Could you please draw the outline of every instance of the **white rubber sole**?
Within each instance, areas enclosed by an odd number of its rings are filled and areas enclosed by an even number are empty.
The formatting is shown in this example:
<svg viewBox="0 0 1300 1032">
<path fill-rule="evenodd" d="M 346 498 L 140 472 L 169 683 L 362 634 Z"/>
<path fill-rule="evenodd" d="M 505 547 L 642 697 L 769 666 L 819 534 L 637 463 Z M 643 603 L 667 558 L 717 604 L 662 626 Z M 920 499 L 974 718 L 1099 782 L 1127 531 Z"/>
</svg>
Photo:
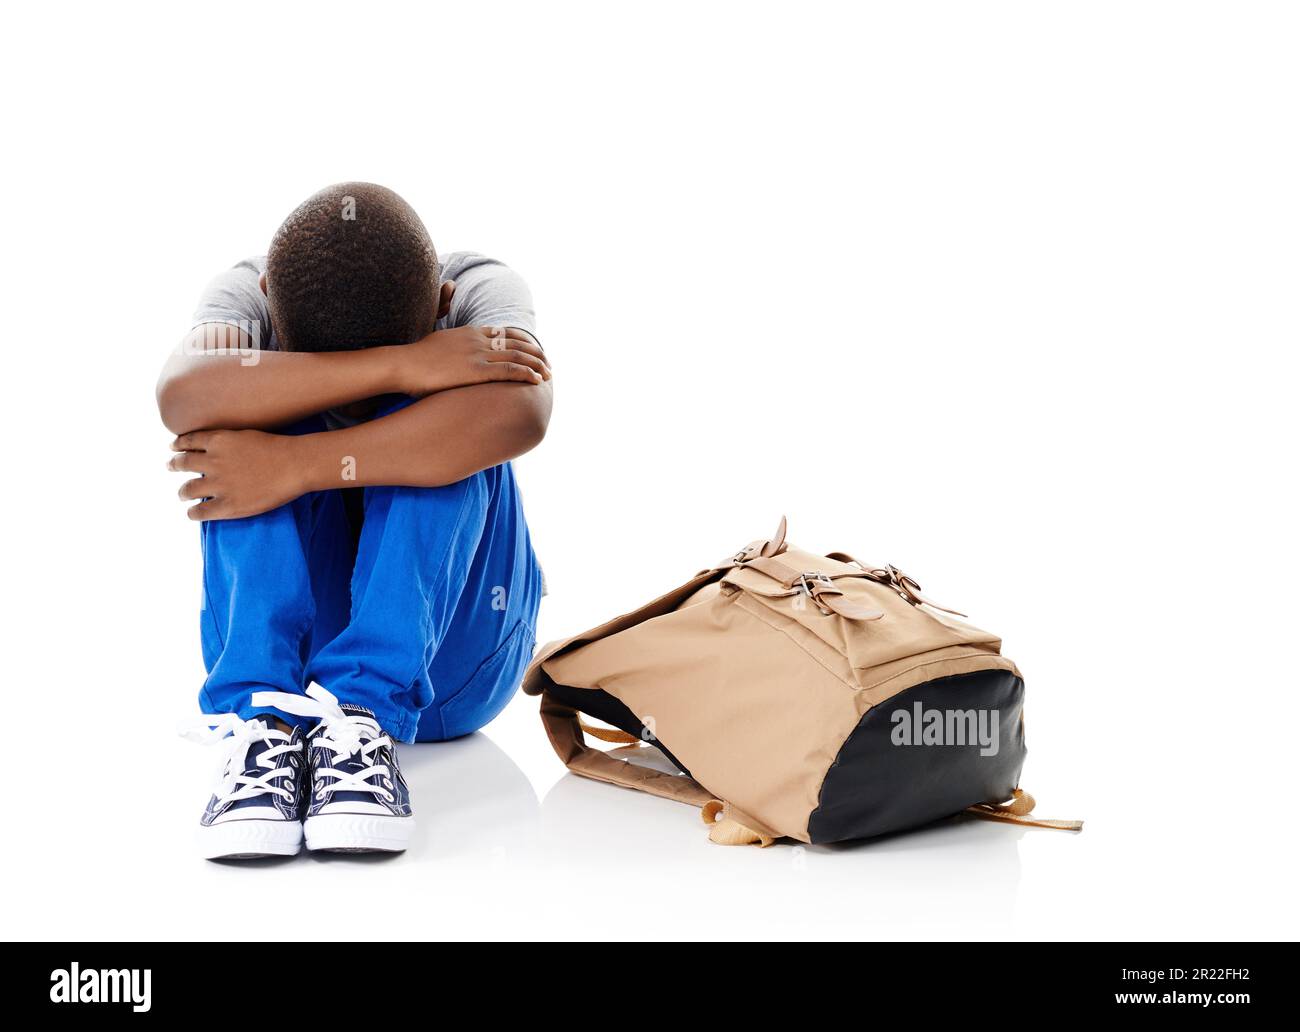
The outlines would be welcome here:
<svg viewBox="0 0 1300 1032">
<path fill-rule="evenodd" d="M 309 817 L 305 823 L 306 847 L 312 851 L 363 852 L 401 852 L 407 848 L 414 826 L 414 818 L 388 815 L 339 814 L 325 814 Z"/>
<path fill-rule="evenodd" d="M 273 856 L 291 856 L 299 853 L 303 840 L 303 828 L 301 822 L 296 821 L 261 819 L 245 819 L 228 821 L 206 826 L 201 825 L 197 835 L 201 857 L 208 859 L 250 859 Z"/>
</svg>

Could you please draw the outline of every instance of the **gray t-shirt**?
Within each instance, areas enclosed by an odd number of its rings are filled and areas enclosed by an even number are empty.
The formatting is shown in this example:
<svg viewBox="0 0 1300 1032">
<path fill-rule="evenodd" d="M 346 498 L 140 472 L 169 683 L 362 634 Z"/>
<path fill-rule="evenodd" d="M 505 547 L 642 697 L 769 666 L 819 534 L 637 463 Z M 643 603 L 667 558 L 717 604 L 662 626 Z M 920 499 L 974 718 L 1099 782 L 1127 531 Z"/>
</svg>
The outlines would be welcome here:
<svg viewBox="0 0 1300 1032">
<path fill-rule="evenodd" d="M 530 291 L 520 275 L 499 261 L 474 252 L 453 252 L 441 258 L 442 281 L 454 281 L 456 285 L 448 315 L 436 321 L 435 330 L 441 330 L 469 325 L 507 326 L 523 329 L 536 338 L 535 315 Z M 248 334 L 255 347 L 273 351 L 280 349 L 270 319 L 267 299 L 258 282 L 267 265 L 265 256 L 247 258 L 214 278 L 204 289 L 192 319 L 192 328 L 203 324 L 220 323 L 238 325 Z M 331 427 L 353 425 L 357 421 L 331 410 L 323 415 Z"/>
<path fill-rule="evenodd" d="M 501 262 L 474 252 L 452 252 L 441 259 L 443 281 L 452 280 L 456 286 L 448 315 L 438 320 L 435 329 L 440 330 L 469 325 L 494 325 L 520 327 L 536 337 L 535 316 L 530 292 L 522 277 Z M 270 350 L 279 350 L 271 324 L 267 300 L 260 287 L 259 280 L 266 267 L 265 255 L 246 259 L 216 277 L 205 287 L 193 316 L 191 328 L 208 323 L 228 323 L 243 327 L 257 346 Z"/>
</svg>

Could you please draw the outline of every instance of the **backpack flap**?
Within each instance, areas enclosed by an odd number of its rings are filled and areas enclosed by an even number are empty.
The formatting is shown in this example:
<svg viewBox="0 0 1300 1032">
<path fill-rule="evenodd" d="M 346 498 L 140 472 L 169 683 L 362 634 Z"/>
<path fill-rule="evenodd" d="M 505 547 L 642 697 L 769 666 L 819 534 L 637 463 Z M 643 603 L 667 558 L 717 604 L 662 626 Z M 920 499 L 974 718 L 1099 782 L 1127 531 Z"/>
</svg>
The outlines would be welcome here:
<svg viewBox="0 0 1300 1032">
<path fill-rule="evenodd" d="M 689 581 L 636 610 L 613 619 L 595 628 L 569 638 L 548 643 L 541 648 L 526 670 L 522 682 L 522 690 L 529 695 L 540 695 L 554 684 L 547 670 L 548 663 L 586 645 L 621 632 L 646 621 L 673 611 L 691 595 L 720 577 L 722 568 L 713 568 L 701 572 Z"/>
<path fill-rule="evenodd" d="M 546 669 L 547 662 L 587 644 L 618 633 L 646 621 L 676 610 L 690 601 L 691 597 L 718 580 L 724 572 L 736 565 L 757 557 L 770 557 L 785 551 L 786 519 L 783 515 L 775 534 L 770 538 L 753 541 L 734 555 L 714 566 L 701 571 L 690 580 L 638 609 L 622 615 L 579 635 L 546 644 L 538 652 L 526 671 L 521 685 L 526 695 L 541 695 L 552 683 Z"/>
</svg>

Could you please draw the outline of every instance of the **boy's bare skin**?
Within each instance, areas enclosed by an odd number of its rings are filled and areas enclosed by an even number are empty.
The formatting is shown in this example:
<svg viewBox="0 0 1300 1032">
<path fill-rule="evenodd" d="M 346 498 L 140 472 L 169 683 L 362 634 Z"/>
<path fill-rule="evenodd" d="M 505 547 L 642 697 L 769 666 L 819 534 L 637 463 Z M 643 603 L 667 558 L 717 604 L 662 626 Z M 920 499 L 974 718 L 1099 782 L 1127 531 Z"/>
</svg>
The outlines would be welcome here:
<svg viewBox="0 0 1300 1032">
<path fill-rule="evenodd" d="M 202 474 L 181 486 L 180 498 L 200 501 L 187 511 L 194 520 L 230 519 L 262 514 L 308 492 L 346 486 L 442 486 L 522 455 L 540 443 L 546 432 L 552 405 L 551 370 L 542 348 L 526 331 L 513 328 L 468 326 L 436 331 L 411 344 L 338 352 L 259 352 L 255 364 L 245 361 L 251 342 L 236 326 L 212 324 L 196 327 L 164 366 L 156 392 L 163 423 L 176 435 L 168 468 Z M 396 393 L 421 399 L 398 412 L 348 428 L 300 436 L 268 432 L 324 410 L 359 406 L 358 413 L 379 397 Z M 442 284 L 439 316 L 449 309 L 455 283 Z"/>
</svg>

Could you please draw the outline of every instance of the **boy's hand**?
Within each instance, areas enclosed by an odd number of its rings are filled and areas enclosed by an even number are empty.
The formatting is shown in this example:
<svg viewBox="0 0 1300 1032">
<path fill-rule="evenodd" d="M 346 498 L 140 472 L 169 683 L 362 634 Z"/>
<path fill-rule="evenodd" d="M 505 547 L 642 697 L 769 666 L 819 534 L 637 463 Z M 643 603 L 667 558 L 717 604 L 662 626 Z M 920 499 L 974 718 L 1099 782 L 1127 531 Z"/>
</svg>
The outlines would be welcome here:
<svg viewBox="0 0 1300 1032">
<path fill-rule="evenodd" d="M 466 326 L 431 333 L 417 342 L 395 349 L 403 368 L 401 379 L 403 393 L 418 397 L 453 388 L 493 381 L 516 381 L 526 383 L 540 383 L 551 378 L 551 372 L 543 350 L 527 332 L 513 327 Z"/>
<path fill-rule="evenodd" d="M 187 510 L 192 520 L 230 519 L 256 515 L 281 506 L 305 493 L 304 483 L 305 471 L 296 458 L 296 438 L 252 430 L 215 430 L 189 433 L 176 438 L 171 446 L 176 453 L 168 463 L 168 469 L 204 474 L 182 484 L 179 495 L 184 500 L 205 499 Z"/>
</svg>

